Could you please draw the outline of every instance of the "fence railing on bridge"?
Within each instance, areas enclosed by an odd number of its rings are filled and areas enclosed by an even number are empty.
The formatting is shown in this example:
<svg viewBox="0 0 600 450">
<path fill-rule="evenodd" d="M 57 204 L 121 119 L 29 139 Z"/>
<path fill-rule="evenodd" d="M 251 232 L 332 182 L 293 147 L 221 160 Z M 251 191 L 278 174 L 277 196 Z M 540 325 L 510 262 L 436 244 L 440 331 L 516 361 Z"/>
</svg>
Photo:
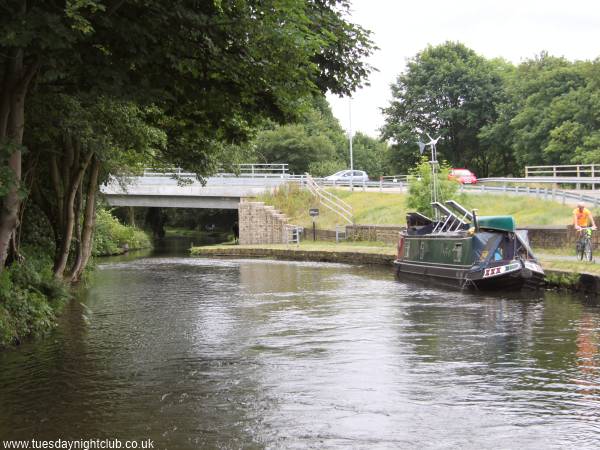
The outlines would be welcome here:
<svg viewBox="0 0 600 450">
<path fill-rule="evenodd" d="M 239 164 L 235 166 L 234 172 L 230 172 L 220 171 L 212 177 L 232 177 L 255 178 L 284 178 L 288 177 L 288 164 Z M 149 168 L 145 168 L 142 175 L 144 177 L 168 177 L 195 178 L 197 174 L 190 172 L 186 172 L 181 168 L 167 168 L 161 169 Z"/>
</svg>

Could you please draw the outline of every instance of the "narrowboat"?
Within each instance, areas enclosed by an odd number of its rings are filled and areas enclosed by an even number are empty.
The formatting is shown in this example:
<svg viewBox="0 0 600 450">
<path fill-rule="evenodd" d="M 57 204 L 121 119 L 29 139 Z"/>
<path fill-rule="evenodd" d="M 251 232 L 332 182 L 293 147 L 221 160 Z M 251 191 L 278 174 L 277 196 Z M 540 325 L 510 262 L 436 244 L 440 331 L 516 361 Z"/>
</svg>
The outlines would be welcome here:
<svg viewBox="0 0 600 450">
<path fill-rule="evenodd" d="M 514 218 L 510 216 L 477 216 L 475 211 L 469 211 L 455 201 L 450 200 L 443 202 L 431 202 L 438 219 L 433 219 L 416 212 L 407 213 L 407 228 L 400 234 L 397 257 L 394 263 L 398 277 L 408 274 L 435 278 L 455 283 L 462 287 L 486 290 L 502 290 L 528 288 L 538 288 L 544 281 L 544 272 L 529 244 L 526 230 L 517 230 Z"/>
</svg>

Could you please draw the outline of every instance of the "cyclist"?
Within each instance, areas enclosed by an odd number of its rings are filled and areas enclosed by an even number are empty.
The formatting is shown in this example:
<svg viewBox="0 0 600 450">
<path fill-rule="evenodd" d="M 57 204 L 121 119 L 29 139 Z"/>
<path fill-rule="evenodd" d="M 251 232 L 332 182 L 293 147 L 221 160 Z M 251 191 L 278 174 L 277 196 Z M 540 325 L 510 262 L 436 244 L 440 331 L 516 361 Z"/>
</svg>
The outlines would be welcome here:
<svg viewBox="0 0 600 450">
<path fill-rule="evenodd" d="M 579 231 L 583 228 L 589 227 L 591 225 L 592 229 L 596 231 L 596 225 L 592 214 L 585 206 L 582 202 L 578 202 L 577 207 L 573 211 L 573 223 L 575 230 Z"/>
</svg>

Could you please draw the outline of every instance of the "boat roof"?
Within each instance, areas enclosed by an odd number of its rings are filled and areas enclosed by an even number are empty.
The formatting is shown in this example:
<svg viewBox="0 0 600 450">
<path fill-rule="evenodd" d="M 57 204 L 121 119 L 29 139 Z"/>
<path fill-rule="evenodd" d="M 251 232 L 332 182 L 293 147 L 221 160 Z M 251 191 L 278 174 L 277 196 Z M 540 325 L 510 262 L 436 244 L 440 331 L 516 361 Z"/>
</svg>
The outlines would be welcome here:
<svg viewBox="0 0 600 450">
<path fill-rule="evenodd" d="M 480 216 L 477 220 L 480 228 L 501 231 L 511 232 L 515 232 L 516 228 L 516 222 L 512 216 Z"/>
</svg>

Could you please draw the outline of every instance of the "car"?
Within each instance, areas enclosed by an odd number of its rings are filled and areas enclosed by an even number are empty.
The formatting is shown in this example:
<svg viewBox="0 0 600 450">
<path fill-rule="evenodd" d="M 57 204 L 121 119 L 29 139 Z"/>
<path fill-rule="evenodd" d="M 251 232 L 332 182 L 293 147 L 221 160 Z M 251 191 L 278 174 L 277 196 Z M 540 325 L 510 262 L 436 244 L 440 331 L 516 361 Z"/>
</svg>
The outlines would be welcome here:
<svg viewBox="0 0 600 450">
<path fill-rule="evenodd" d="M 448 179 L 455 180 L 461 184 L 477 184 L 477 179 L 474 173 L 467 169 L 461 168 L 452 168 L 448 176 Z"/>
<path fill-rule="evenodd" d="M 366 172 L 361 170 L 343 170 L 336 173 L 325 178 L 326 181 L 341 182 L 350 182 L 351 179 L 353 183 L 360 183 L 365 182 L 369 180 L 368 176 Z"/>
</svg>

